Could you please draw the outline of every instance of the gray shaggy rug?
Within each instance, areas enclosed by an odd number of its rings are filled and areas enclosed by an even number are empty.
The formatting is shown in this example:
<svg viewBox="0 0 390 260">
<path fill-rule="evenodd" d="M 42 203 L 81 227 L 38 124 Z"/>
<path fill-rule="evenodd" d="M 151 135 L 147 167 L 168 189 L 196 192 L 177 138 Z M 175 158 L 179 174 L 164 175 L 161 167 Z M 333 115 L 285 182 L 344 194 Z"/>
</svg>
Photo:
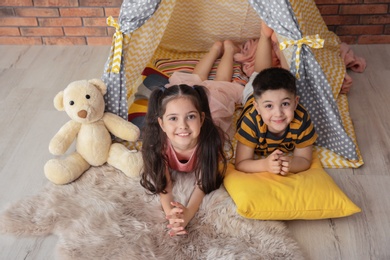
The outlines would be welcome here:
<svg viewBox="0 0 390 260">
<path fill-rule="evenodd" d="M 0 232 L 5 234 L 43 236 L 54 234 L 58 237 L 56 252 L 57 259 L 177 259 L 287 259 L 305 259 L 296 241 L 291 238 L 283 222 L 273 221 L 264 221 L 245 219 L 237 214 L 235 205 L 223 186 L 205 197 L 197 214 L 188 226 L 189 235 L 170 238 L 166 231 L 166 222 L 157 196 L 147 195 L 137 179 L 131 179 L 109 165 L 98 167 L 92 167 L 77 180 L 71 184 L 60 186 L 49 183 L 36 195 L 21 200 L 10 205 L 0 214 Z M 194 183 L 192 174 L 180 174 L 175 185 L 176 199 L 184 204 L 189 197 Z"/>
</svg>

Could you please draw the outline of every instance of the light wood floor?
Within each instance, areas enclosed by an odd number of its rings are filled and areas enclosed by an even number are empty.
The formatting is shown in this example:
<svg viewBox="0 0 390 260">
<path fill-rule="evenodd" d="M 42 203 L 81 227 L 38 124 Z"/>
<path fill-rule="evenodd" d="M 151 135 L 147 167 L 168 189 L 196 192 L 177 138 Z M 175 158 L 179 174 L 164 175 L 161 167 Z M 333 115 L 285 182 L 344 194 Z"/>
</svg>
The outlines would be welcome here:
<svg viewBox="0 0 390 260">
<path fill-rule="evenodd" d="M 286 221 L 293 237 L 297 240 L 309 259 L 316 260 L 341 259 L 345 260 L 390 259 L 390 175 L 389 171 L 390 157 L 390 45 L 358 45 L 351 46 L 357 55 L 366 58 L 368 66 L 364 74 L 350 73 L 354 80 L 353 88 L 349 94 L 350 113 L 354 124 L 358 142 L 365 164 L 358 169 L 326 169 L 342 189 L 356 204 L 362 208 L 362 212 L 346 218 L 309 221 Z M 48 151 L 48 145 L 51 138 L 68 119 L 65 113 L 56 111 L 53 106 L 53 97 L 71 81 L 82 79 L 100 78 L 109 52 L 109 46 L 0 46 L 0 206 L 0 210 L 10 203 L 36 193 L 48 182 L 43 173 L 43 165 L 51 156 Z M 55 259 L 54 250 L 57 240 L 55 236 L 32 238 L 22 238 L 0 235 L 0 260 L 25 259 Z"/>
</svg>

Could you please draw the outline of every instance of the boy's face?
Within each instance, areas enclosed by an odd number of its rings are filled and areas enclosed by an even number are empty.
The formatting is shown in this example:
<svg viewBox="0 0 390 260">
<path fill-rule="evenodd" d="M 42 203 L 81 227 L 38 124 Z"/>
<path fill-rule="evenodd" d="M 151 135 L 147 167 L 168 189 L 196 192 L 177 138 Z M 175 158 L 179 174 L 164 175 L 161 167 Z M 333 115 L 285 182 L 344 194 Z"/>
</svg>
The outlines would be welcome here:
<svg viewBox="0 0 390 260">
<path fill-rule="evenodd" d="M 299 97 L 294 95 L 283 89 L 277 90 L 268 90 L 263 93 L 260 97 L 256 98 L 254 102 L 254 106 L 259 114 L 260 114 L 264 122 L 268 126 L 268 130 L 272 133 L 279 136 L 283 134 L 290 123 L 294 117 L 294 112 L 298 104 Z"/>
</svg>

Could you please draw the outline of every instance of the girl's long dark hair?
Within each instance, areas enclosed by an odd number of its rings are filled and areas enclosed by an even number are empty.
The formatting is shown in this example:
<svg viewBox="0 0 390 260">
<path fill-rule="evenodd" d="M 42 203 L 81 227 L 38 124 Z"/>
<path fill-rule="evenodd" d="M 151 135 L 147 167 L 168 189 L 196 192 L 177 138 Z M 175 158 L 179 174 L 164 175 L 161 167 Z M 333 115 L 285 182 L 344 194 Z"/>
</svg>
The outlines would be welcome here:
<svg viewBox="0 0 390 260">
<path fill-rule="evenodd" d="M 165 189 L 167 185 L 167 180 L 165 173 L 168 167 L 167 158 L 165 154 L 167 141 L 167 137 L 160 127 L 158 118 L 162 118 L 165 112 L 167 103 L 173 99 L 182 98 L 187 98 L 191 100 L 200 114 L 204 113 L 205 117 L 200 132 L 196 154 L 197 158 L 194 172 L 199 186 L 207 194 L 218 188 L 221 184 L 227 167 L 227 160 L 224 151 L 225 136 L 222 130 L 214 124 L 211 116 L 206 89 L 201 86 L 190 86 L 182 84 L 172 86 L 166 89 L 164 88 L 155 89 L 151 95 L 148 104 L 148 108 L 142 133 L 142 152 L 144 167 L 141 177 L 141 185 L 153 194 L 166 193 Z"/>
</svg>

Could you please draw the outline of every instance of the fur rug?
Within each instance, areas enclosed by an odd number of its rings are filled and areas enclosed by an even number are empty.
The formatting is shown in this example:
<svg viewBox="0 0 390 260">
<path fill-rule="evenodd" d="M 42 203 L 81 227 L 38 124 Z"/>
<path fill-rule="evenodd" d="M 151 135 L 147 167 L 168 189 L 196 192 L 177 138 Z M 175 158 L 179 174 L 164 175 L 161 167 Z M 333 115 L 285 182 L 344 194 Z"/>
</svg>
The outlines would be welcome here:
<svg viewBox="0 0 390 260">
<path fill-rule="evenodd" d="M 166 222 L 157 196 L 147 195 L 137 179 L 131 179 L 112 167 L 105 165 L 100 167 L 92 167 L 76 181 L 68 185 L 58 186 L 50 183 L 38 194 L 11 204 L 0 216 L 0 232 L 5 234 L 43 236 L 54 234 L 59 237 L 56 252 L 57 259 L 188 259 L 304 259 L 303 255 L 296 241 L 290 237 L 283 222 L 251 220 L 243 218 L 236 213 L 236 207 L 223 186 L 205 197 L 197 214 L 188 226 L 189 235 L 170 238 L 165 230 Z M 194 183 L 191 174 L 180 174 L 175 185 L 176 199 L 184 204 L 189 197 Z"/>
</svg>

